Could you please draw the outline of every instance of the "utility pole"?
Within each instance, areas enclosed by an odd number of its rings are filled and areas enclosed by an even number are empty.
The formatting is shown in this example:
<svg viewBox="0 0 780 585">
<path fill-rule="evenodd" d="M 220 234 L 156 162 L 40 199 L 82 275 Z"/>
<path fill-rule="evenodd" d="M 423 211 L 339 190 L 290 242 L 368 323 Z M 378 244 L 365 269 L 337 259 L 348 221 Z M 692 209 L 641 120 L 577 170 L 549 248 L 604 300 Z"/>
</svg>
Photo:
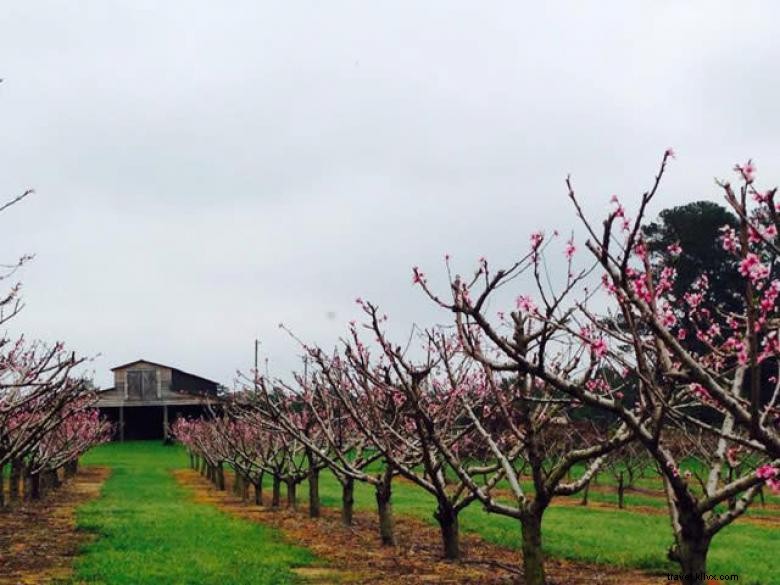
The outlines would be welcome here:
<svg viewBox="0 0 780 585">
<path fill-rule="evenodd" d="M 258 383 L 257 379 L 259 374 L 259 365 L 258 361 L 259 357 L 259 349 L 260 341 L 257 337 L 254 342 L 254 383 L 255 391 L 259 390 L 258 389 Z"/>
</svg>

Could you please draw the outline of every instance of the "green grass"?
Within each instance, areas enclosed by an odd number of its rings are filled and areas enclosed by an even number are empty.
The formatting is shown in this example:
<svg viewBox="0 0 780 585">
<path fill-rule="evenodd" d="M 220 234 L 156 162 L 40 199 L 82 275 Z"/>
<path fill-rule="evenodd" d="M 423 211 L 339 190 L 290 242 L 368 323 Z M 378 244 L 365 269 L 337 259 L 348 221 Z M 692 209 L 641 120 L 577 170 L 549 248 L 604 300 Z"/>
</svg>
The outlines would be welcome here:
<svg viewBox="0 0 780 585">
<path fill-rule="evenodd" d="M 96 448 L 84 457 L 83 464 L 109 466 L 114 470 L 103 488 L 101 497 L 79 509 L 77 519 L 79 529 L 97 533 L 99 538 L 87 546 L 77 561 L 73 581 L 114 585 L 217 584 L 276 584 L 297 582 L 290 568 L 311 563 L 314 557 L 305 549 L 282 542 L 278 531 L 249 521 L 231 517 L 210 506 L 194 503 L 186 490 L 178 485 L 170 474 L 171 469 L 187 465 L 183 452 L 179 447 L 165 447 L 157 443 L 115 443 Z"/>
<path fill-rule="evenodd" d="M 579 507 L 553 507 L 546 512 L 544 523 L 544 546 L 548 556 L 643 569 L 655 573 L 678 572 L 678 566 L 666 560 L 666 551 L 673 540 L 668 515 L 645 515 L 627 510 L 609 510 Z M 710 552 L 708 569 L 714 574 L 738 574 L 742 583 L 759 583 L 763 585 L 780 585 L 780 529 L 758 526 L 742 522 L 729 526 L 714 539 Z M 461 513 L 461 529 L 465 532 L 477 533 L 487 541 L 515 549 L 520 547 L 520 528 L 518 522 L 509 518 L 485 513 L 477 503 Z M 410 514 L 433 524 L 434 499 L 414 486 L 396 482 L 393 492 L 394 507 L 396 514 Z M 336 480 L 328 474 L 323 474 L 320 489 L 324 505 L 336 507 L 340 504 L 340 489 Z M 356 509 L 374 510 L 373 492 L 366 485 L 356 485 Z M 609 495 L 591 492 L 590 499 Z M 636 497 L 644 504 L 646 498 Z M 634 500 L 627 496 L 627 502 Z"/>
<path fill-rule="evenodd" d="M 188 502 L 186 494 L 170 477 L 169 469 L 188 465 L 183 449 L 150 443 L 103 446 L 89 453 L 84 463 L 111 465 L 115 473 L 106 485 L 103 498 L 84 507 L 79 517 L 80 525 L 100 532 L 103 538 L 90 546 L 78 565 L 77 577 L 92 582 L 119 583 L 273 583 L 290 581 L 286 566 L 306 563 L 312 560 L 306 551 L 278 544 L 279 538 L 271 530 L 227 517 L 212 508 Z M 672 537 L 667 515 L 643 515 L 635 512 L 576 507 L 553 507 L 545 514 L 544 547 L 549 556 L 643 569 L 658 573 L 677 572 L 677 567 L 664 558 Z M 780 585 L 780 529 L 737 523 L 719 534 L 712 545 L 708 570 L 714 574 L 738 574 L 741 582 Z M 461 530 L 478 534 L 488 541 L 515 549 L 520 547 L 520 528 L 516 520 L 486 513 L 476 503 L 461 514 Z M 412 485 L 396 482 L 393 495 L 395 514 L 409 514 L 432 524 L 433 498 Z M 324 472 L 320 488 L 324 506 L 340 506 L 340 486 L 333 477 Z M 372 488 L 358 483 L 355 496 L 356 508 L 374 512 L 375 504 Z M 664 505 L 645 495 L 627 493 L 627 504 Z M 591 492 L 590 499 L 616 502 L 616 495 Z M 305 485 L 298 496 L 306 498 Z"/>
</svg>

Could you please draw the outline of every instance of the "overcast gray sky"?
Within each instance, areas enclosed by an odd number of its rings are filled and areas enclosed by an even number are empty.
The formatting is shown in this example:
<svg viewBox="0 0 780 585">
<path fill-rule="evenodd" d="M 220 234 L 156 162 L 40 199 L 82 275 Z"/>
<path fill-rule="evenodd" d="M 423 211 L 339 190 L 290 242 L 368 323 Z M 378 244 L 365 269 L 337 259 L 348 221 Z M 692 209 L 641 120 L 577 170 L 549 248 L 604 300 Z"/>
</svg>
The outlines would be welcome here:
<svg viewBox="0 0 780 585">
<path fill-rule="evenodd" d="M 143 356 L 228 383 L 237 369 L 250 366 L 254 336 L 259 335 L 276 371 L 292 368 L 296 348 L 275 326 L 282 320 L 305 339 L 332 345 L 356 311 L 356 295 L 378 301 L 398 325 L 444 319 L 411 285 L 411 266 L 418 264 L 435 275 L 446 251 L 466 270 L 483 254 L 501 264 L 526 250 L 530 230 L 570 230 L 574 223 L 562 184 L 570 172 L 588 206 L 599 214 L 613 192 L 628 200 L 648 184 L 663 150 L 670 145 L 679 153 L 653 211 L 694 199 L 720 198 L 712 177 L 728 175 L 733 163 L 754 157 L 761 181 L 776 184 L 780 136 L 777 23 L 777 3 L 771 2 L 345 2 L 109 2 L 73 2 L 3 2 L 0 7 L 0 194 L 7 199 L 32 186 L 38 193 L 1 216 L 3 261 L 31 251 L 38 255 L 22 274 L 27 306 L 10 330 L 49 340 L 62 340 L 83 355 L 102 354 L 93 365 L 99 384 L 110 383 L 109 367 Z"/>
</svg>

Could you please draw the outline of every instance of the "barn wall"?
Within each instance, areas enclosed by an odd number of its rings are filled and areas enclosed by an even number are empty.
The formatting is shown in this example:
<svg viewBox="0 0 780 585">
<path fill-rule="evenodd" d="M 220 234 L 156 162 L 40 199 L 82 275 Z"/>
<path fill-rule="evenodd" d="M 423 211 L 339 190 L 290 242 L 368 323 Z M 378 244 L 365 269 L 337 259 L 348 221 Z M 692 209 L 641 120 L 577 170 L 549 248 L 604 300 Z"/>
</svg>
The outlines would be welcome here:
<svg viewBox="0 0 780 585">
<path fill-rule="evenodd" d="M 145 362 L 139 362 L 125 368 L 118 369 L 114 371 L 114 376 L 116 396 L 123 399 L 127 382 L 127 372 L 133 370 L 155 370 L 157 373 L 157 377 L 161 386 L 162 398 L 170 397 L 174 394 L 171 389 L 172 379 L 173 376 L 171 368 L 164 367 Z"/>
<path fill-rule="evenodd" d="M 173 370 L 172 377 L 172 390 L 179 392 L 183 392 L 196 395 L 216 395 L 217 391 L 217 385 L 215 382 L 177 370 Z"/>
</svg>

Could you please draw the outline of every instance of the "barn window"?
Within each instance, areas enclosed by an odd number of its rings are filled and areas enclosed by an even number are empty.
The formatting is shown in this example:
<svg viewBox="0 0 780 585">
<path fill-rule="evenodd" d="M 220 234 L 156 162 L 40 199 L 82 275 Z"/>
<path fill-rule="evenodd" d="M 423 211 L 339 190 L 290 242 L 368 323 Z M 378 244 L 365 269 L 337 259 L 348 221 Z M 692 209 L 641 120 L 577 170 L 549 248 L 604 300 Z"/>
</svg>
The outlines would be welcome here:
<svg viewBox="0 0 780 585">
<path fill-rule="evenodd" d="M 157 397 L 158 390 L 157 377 L 157 371 L 154 369 L 136 369 L 127 371 L 127 391 L 129 399 L 153 399 Z"/>
</svg>

